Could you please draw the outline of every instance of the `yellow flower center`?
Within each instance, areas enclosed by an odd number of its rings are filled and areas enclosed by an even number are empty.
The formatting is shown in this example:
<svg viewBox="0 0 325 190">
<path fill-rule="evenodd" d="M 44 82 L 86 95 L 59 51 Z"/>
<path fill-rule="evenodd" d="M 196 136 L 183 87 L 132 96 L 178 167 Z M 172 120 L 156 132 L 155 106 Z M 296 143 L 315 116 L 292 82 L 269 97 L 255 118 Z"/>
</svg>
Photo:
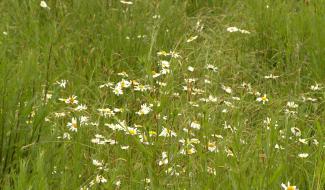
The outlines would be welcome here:
<svg viewBox="0 0 325 190">
<path fill-rule="evenodd" d="M 208 143 L 208 147 L 211 148 L 215 147 L 215 143 Z"/>
<path fill-rule="evenodd" d="M 263 96 L 262 99 L 262 101 L 267 101 L 267 97 L 265 96 Z"/>
<path fill-rule="evenodd" d="M 124 88 L 126 87 L 126 84 L 123 80 L 121 83 L 121 87 Z"/>
<path fill-rule="evenodd" d="M 187 154 L 191 155 L 192 154 L 195 152 L 191 149 L 188 149 L 187 152 Z"/>
<path fill-rule="evenodd" d="M 68 100 L 69 98 L 69 103 L 72 104 L 75 102 L 75 98 L 73 97 L 69 97 Z"/>
<path fill-rule="evenodd" d="M 164 56 L 167 56 L 168 55 L 166 51 L 162 51 L 158 52 L 158 53 Z"/>
<path fill-rule="evenodd" d="M 293 186 L 289 186 L 288 185 L 287 190 L 295 190 L 295 187 Z"/>
<path fill-rule="evenodd" d="M 130 129 L 129 132 L 131 135 L 136 135 L 136 130 L 132 129 Z"/>
<path fill-rule="evenodd" d="M 149 135 L 156 136 L 158 134 L 154 131 L 149 131 Z"/>
<path fill-rule="evenodd" d="M 77 123 L 72 123 L 71 127 L 76 128 L 78 127 Z"/>
</svg>

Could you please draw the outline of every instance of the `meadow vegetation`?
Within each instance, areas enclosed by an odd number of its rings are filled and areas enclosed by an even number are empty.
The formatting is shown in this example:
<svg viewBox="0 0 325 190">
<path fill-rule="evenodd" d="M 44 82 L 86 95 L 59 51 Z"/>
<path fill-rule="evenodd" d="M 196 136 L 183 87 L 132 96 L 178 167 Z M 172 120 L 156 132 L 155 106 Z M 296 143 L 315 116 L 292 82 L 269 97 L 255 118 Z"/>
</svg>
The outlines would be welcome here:
<svg viewBox="0 0 325 190">
<path fill-rule="evenodd" d="M 296 190 L 325 190 L 325 180 L 325 6 L 325 0 L 311 0 L 309 4 L 295 0 L 95 0 L 2 0 L 0 6 L 0 189 L 8 190 L 51 189 L 177 189 L 268 190 L 275 189 Z"/>
</svg>

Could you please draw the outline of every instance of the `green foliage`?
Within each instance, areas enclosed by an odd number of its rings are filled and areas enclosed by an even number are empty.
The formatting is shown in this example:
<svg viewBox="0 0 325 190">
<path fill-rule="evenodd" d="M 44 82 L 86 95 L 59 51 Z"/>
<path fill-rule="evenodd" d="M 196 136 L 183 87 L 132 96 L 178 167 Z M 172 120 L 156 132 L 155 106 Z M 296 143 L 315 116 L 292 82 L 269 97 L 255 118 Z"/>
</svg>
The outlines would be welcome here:
<svg viewBox="0 0 325 190">
<path fill-rule="evenodd" d="M 325 114 L 325 84 L 322 80 L 325 75 L 325 4 L 324 0 L 312 0 L 307 6 L 304 1 L 286 0 L 163 0 L 138 0 L 129 5 L 117 0 L 47 0 L 48 8 L 40 7 L 40 1 L 5 0 L 0 3 L 0 189 L 78 189 L 88 187 L 92 189 L 257 189 L 280 189 L 282 183 L 289 181 L 301 189 L 323 190 L 325 186 L 324 136 Z M 123 78 L 132 84 L 128 87 L 122 88 L 123 94 L 118 96 L 112 91 Z M 169 61 L 169 73 L 155 78 L 153 73 L 162 71 L 161 60 Z M 77 106 L 66 99 L 76 94 L 79 104 L 88 105 L 86 110 L 76 110 Z M 107 141 L 104 146 L 92 142 L 96 134 L 117 142 Z M 121 112 L 115 110 L 113 116 L 103 116 L 98 109 L 119 108 Z M 164 128 L 174 131 L 178 137 L 159 137 Z M 137 83 L 150 86 L 149 90 L 142 92 L 136 90 Z M 139 115 L 139 110 L 145 104 L 151 109 L 148 114 Z M 109 128 L 109 124 L 126 125 L 124 129 L 120 131 Z M 168 163 L 159 165 L 159 161 L 163 161 L 163 152 L 167 153 Z M 264 92 L 269 101 L 263 103 L 255 100 L 263 97 Z M 227 32 L 228 27 L 237 27 L 242 30 L 235 32 Z M 65 88 L 58 84 L 63 78 L 69 82 Z M 72 133 L 74 117 L 79 131 Z M 199 124 L 200 130 L 190 128 L 193 122 Z M 132 135 L 128 127 L 137 128 L 137 134 Z M 214 71 L 207 69 L 207 65 L 219 67 Z M 308 153 L 308 158 L 299 158 L 300 153 Z M 299 107 L 288 106 L 287 102 L 295 102 Z M 101 166 L 94 166 L 93 161 L 103 162 Z M 279 77 L 271 79 L 264 78 L 271 74 Z M 215 147 L 218 152 L 212 152 L 209 148 Z M 121 72 L 126 72 L 128 76 L 122 76 Z M 195 152 L 191 152 L 191 147 L 195 147 Z M 195 68 L 191 73 L 189 66 Z"/>
</svg>

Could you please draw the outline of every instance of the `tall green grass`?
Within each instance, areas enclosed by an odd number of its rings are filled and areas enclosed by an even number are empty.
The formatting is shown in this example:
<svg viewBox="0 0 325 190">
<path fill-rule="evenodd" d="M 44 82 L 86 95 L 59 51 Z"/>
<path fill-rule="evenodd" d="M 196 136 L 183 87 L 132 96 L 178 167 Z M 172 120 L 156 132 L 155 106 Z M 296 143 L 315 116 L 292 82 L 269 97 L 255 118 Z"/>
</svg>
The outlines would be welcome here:
<svg viewBox="0 0 325 190">
<path fill-rule="evenodd" d="M 120 179 L 122 189 L 142 189 L 146 186 L 157 189 L 281 189 L 281 183 L 291 182 L 301 189 L 325 189 L 324 137 L 325 133 L 324 91 L 313 92 L 308 88 L 316 82 L 324 85 L 325 36 L 324 31 L 325 2 L 321 0 L 312 0 L 308 6 L 301 1 L 277 0 L 272 1 L 262 0 L 232 1 L 218 0 L 188 0 L 180 1 L 138 0 L 132 5 L 125 5 L 116 0 L 69 1 L 57 0 L 47 0 L 49 10 L 39 7 L 40 0 L 16 1 L 4 0 L 0 4 L 0 189 L 79 189 L 87 184 L 99 174 L 107 177 L 108 183 L 93 186 L 92 189 L 119 189 L 115 184 Z M 145 84 L 155 85 L 155 80 L 151 76 L 161 58 L 156 55 L 160 50 L 180 52 L 182 59 L 169 59 L 173 73 L 160 81 L 167 83 L 167 87 L 159 87 L 157 91 L 148 93 L 127 92 L 122 96 L 115 96 L 108 90 L 102 90 L 97 87 L 108 81 L 117 82 L 121 78 L 116 74 L 125 70 L 131 79 L 135 79 Z M 79 114 L 74 113 L 62 119 L 53 119 L 53 113 L 68 110 L 57 100 L 76 93 L 79 101 L 87 105 L 89 109 L 84 113 L 99 123 L 98 127 L 82 127 L 75 133 L 70 132 L 72 140 L 57 139 L 67 130 L 66 123 Z M 117 118 L 126 121 L 128 125 L 141 124 L 146 131 L 157 130 L 158 134 L 163 126 L 179 132 L 178 139 L 157 137 L 153 146 L 142 145 L 137 138 L 111 132 L 103 124 L 116 122 Z M 179 155 L 179 137 L 192 138 L 183 134 L 182 130 L 192 120 L 199 121 L 203 129 L 195 134 L 202 144 L 197 149 L 197 153 L 190 156 Z M 194 96 L 183 92 L 182 87 L 186 78 L 197 78 L 201 80 L 196 87 L 206 90 L 206 97 L 210 94 L 218 97 L 218 105 L 203 104 L 196 108 L 187 103 L 198 99 Z M 247 81 L 257 90 L 268 95 L 270 101 L 265 105 L 258 103 L 255 96 L 247 94 L 239 85 Z M 283 139 L 279 133 L 280 128 L 289 138 L 292 127 L 298 127 L 302 132 L 303 137 L 311 141 L 306 145 L 298 144 L 287 138 Z M 120 107 L 126 110 L 117 117 L 109 120 L 99 116 L 97 110 L 105 106 Z M 144 103 L 151 103 L 160 101 L 160 107 L 155 108 L 156 115 L 140 117 L 134 113 Z M 96 133 L 120 140 L 118 145 L 96 146 L 90 142 Z M 222 135 L 223 139 L 216 140 L 220 152 L 213 154 L 205 153 L 208 137 L 214 133 Z M 299 102 L 298 115 L 292 118 L 283 113 L 287 101 Z M 160 167 L 156 164 L 163 150 L 170 154 L 168 167 Z M 91 164 L 93 159 L 103 160 L 107 164 L 108 173 L 98 170 Z M 266 116 L 272 118 L 272 127 L 276 120 L 279 128 L 268 130 L 262 125 Z M 250 31 L 249 35 L 226 32 L 231 25 Z M 171 166 L 176 167 L 182 174 L 178 177 L 167 175 L 164 171 Z M 61 91 L 54 82 L 62 79 L 68 79 L 68 87 Z M 241 97 L 233 109 L 226 106 L 224 101 L 232 101 L 231 96 Z M 204 68 L 208 63 L 218 66 L 218 74 L 207 72 Z M 236 92 L 228 96 L 220 87 L 222 83 L 229 86 Z M 301 95 L 318 98 L 317 103 L 302 102 Z M 238 130 L 233 134 L 222 127 L 225 121 Z M 276 80 L 265 80 L 264 76 L 271 73 L 281 76 Z M 198 21 L 205 26 L 203 31 L 198 33 L 195 26 Z M 225 147 L 233 151 L 235 157 L 227 157 L 224 152 Z M 297 158 L 297 153 L 308 152 L 310 156 L 305 159 Z M 279 142 L 286 150 L 278 151 L 273 148 Z M 207 167 L 215 168 L 215 176 L 207 173 Z M 213 83 L 207 86 L 201 81 L 206 77 Z M 166 121 L 158 118 L 157 113 L 169 116 Z M 198 39 L 190 43 L 185 41 L 196 34 Z M 119 145 L 129 145 L 129 150 L 120 150 Z M 187 66 L 196 67 L 193 73 L 187 72 Z M 312 145 L 312 139 L 318 139 L 319 146 Z M 172 96 L 173 92 L 181 93 L 179 99 Z M 151 184 L 144 183 L 144 178 L 150 178 Z M 224 108 L 230 109 L 227 114 L 220 112 Z M 160 19 L 154 19 L 153 15 L 160 15 Z M 50 93 L 53 98 L 46 97 Z"/>
</svg>

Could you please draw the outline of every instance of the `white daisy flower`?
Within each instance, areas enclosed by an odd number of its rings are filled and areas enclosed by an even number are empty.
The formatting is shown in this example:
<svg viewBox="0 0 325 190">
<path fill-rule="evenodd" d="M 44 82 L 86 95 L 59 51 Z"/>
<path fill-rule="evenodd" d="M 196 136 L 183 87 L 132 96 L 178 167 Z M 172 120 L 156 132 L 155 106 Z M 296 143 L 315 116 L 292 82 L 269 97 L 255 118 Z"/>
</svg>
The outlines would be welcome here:
<svg viewBox="0 0 325 190">
<path fill-rule="evenodd" d="M 286 186 L 283 182 L 281 185 L 281 186 L 283 189 L 284 190 L 297 190 L 299 189 L 295 186 L 291 186 L 289 181 Z"/>
<path fill-rule="evenodd" d="M 82 111 L 87 110 L 87 106 L 83 104 L 78 105 L 75 109 L 75 111 Z"/>
<path fill-rule="evenodd" d="M 116 85 L 113 90 L 113 93 L 118 96 L 123 94 L 123 91 L 121 87 L 122 86 Z"/>
<path fill-rule="evenodd" d="M 107 179 L 100 175 L 97 175 L 95 181 L 97 181 L 95 182 L 99 184 L 103 183 L 107 183 Z"/>
<path fill-rule="evenodd" d="M 78 104 L 77 96 L 73 95 L 71 97 L 70 95 L 67 99 L 63 99 L 61 98 L 58 100 L 63 101 L 67 104 Z"/>
<path fill-rule="evenodd" d="M 137 128 L 129 127 L 127 129 L 127 134 L 129 134 L 133 136 L 133 135 L 137 135 L 138 131 L 137 132 Z"/>
<path fill-rule="evenodd" d="M 170 66 L 170 62 L 166 61 L 167 60 L 162 60 L 160 64 L 162 68 L 169 68 Z"/>
<path fill-rule="evenodd" d="M 48 7 L 47 3 L 45 1 L 41 1 L 40 4 L 41 7 L 46 9 L 50 9 L 50 7 Z"/>
<path fill-rule="evenodd" d="M 266 104 L 264 103 L 269 101 L 269 100 L 266 95 L 265 93 L 262 97 L 258 97 L 256 100 L 256 101 L 261 102 L 264 104 Z"/>
<path fill-rule="evenodd" d="M 267 76 L 264 76 L 265 79 L 276 79 L 280 76 L 278 76 L 271 74 Z"/>
<path fill-rule="evenodd" d="M 167 165 L 169 161 L 168 160 L 167 152 L 162 152 L 162 156 L 161 160 L 158 161 L 158 165 L 160 166 L 165 165 Z"/>
<path fill-rule="evenodd" d="M 311 85 L 310 89 L 313 91 L 318 91 L 322 89 L 322 87 L 318 84 L 316 83 L 315 85 Z"/>
<path fill-rule="evenodd" d="M 92 159 L 92 164 L 95 166 L 103 166 L 103 161 L 101 161 L 94 159 L 93 161 Z"/>
<path fill-rule="evenodd" d="M 190 127 L 194 129 L 199 130 L 201 127 L 202 126 L 198 123 L 194 121 L 195 122 L 191 122 Z"/>
<path fill-rule="evenodd" d="M 176 137 L 177 135 L 175 132 L 169 129 L 163 127 L 163 129 L 161 133 L 160 132 L 159 136 L 166 137 Z"/>
<path fill-rule="evenodd" d="M 141 108 L 137 113 L 136 111 L 136 114 L 141 115 L 145 115 L 149 114 L 152 110 L 152 105 L 147 106 L 149 105 L 146 104 L 143 104 L 142 103 Z"/>
<path fill-rule="evenodd" d="M 193 72 L 194 70 L 195 69 L 191 66 L 188 66 L 187 70 L 188 68 L 188 71 Z"/>
<path fill-rule="evenodd" d="M 69 127 L 69 130 L 75 132 L 77 132 L 78 128 L 77 120 L 74 116 L 71 120 L 71 122 L 68 122 L 67 127 Z"/>
<path fill-rule="evenodd" d="M 97 111 L 99 111 L 101 116 L 108 117 L 106 116 L 111 117 L 115 116 L 115 112 L 109 108 L 100 108 L 102 109 L 97 109 Z"/>
<path fill-rule="evenodd" d="M 208 142 L 207 147 L 208 147 L 208 151 L 213 152 L 218 152 L 218 150 L 215 142 Z"/>
<path fill-rule="evenodd" d="M 134 3 L 130 1 L 128 1 L 120 0 L 120 1 L 122 4 L 131 5 Z"/>
<path fill-rule="evenodd" d="M 208 70 L 212 70 L 213 72 L 217 72 L 218 71 L 218 67 L 215 66 L 211 64 L 207 64 L 206 67 Z"/>
<path fill-rule="evenodd" d="M 62 80 L 60 81 L 56 81 L 56 85 L 57 83 L 60 87 L 65 88 L 66 88 L 66 85 L 68 81 L 66 80 Z"/>
<path fill-rule="evenodd" d="M 299 128 L 295 127 L 293 127 L 292 126 L 291 131 L 293 134 L 294 135 L 298 137 L 301 136 L 301 132 Z"/>
<path fill-rule="evenodd" d="M 299 156 L 298 157 L 302 158 L 306 158 L 310 155 L 307 153 L 301 153 L 297 155 Z"/>
<path fill-rule="evenodd" d="M 291 101 L 293 102 L 287 102 L 287 107 L 290 108 L 298 108 L 298 105 L 294 103 L 296 102 Z"/>
<path fill-rule="evenodd" d="M 231 88 L 227 86 L 221 85 L 221 87 L 226 93 L 231 94 L 232 93 L 232 89 Z"/>
<path fill-rule="evenodd" d="M 235 32 L 239 32 L 237 31 L 241 30 L 236 27 L 229 27 L 228 26 L 227 31 L 231 33 Z"/>
</svg>

